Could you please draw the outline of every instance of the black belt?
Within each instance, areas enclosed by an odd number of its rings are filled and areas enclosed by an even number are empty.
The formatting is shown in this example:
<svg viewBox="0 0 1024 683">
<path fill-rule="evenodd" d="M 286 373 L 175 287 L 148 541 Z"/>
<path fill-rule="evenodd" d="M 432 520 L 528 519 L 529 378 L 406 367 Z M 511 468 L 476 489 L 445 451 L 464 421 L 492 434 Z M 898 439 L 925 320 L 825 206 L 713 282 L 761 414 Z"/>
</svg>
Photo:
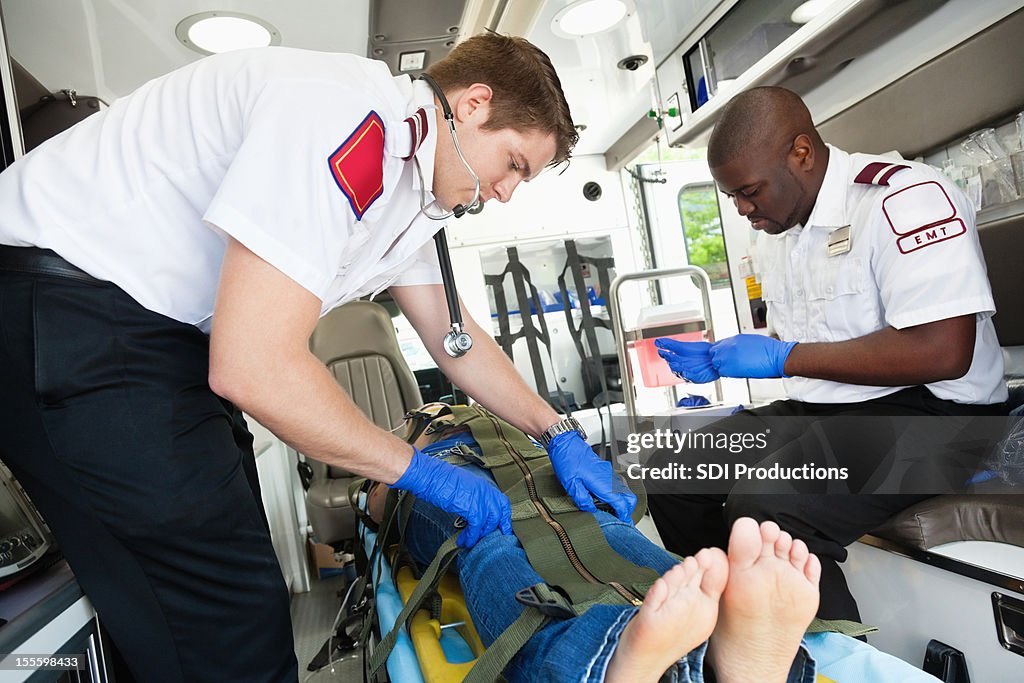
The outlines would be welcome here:
<svg viewBox="0 0 1024 683">
<path fill-rule="evenodd" d="M 0 270 L 10 271 L 57 277 L 93 284 L 103 284 L 104 281 L 97 279 L 73 265 L 51 250 L 35 247 L 19 247 L 0 245 Z"/>
</svg>

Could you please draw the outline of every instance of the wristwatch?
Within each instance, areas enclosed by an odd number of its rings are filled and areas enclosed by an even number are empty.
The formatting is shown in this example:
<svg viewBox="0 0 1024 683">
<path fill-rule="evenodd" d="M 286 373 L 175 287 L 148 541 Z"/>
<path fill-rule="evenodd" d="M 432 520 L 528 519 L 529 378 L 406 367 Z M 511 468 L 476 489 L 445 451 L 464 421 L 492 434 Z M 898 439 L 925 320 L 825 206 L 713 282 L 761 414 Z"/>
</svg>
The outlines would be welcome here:
<svg viewBox="0 0 1024 683">
<path fill-rule="evenodd" d="M 546 448 L 553 438 L 560 434 L 572 431 L 578 432 L 585 441 L 587 436 L 585 431 L 580 423 L 574 417 L 565 417 L 543 431 L 540 436 L 540 441 Z"/>
</svg>

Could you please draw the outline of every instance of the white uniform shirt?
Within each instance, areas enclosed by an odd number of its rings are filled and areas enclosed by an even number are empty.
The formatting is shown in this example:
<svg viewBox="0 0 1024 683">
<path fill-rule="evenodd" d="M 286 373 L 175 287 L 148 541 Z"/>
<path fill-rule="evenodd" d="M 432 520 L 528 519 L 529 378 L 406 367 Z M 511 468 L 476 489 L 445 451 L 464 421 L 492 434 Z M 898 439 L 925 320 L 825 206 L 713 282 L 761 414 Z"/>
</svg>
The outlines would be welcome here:
<svg viewBox="0 0 1024 683">
<path fill-rule="evenodd" d="M 323 301 L 321 315 L 347 301 L 376 293 L 390 285 L 441 282 L 432 235 L 443 226 L 420 213 L 421 201 L 430 202 L 436 137 L 432 92 L 424 82 L 392 77 L 383 63 L 352 56 L 275 47 L 214 55 L 145 84 L 135 92 L 37 148 L 0 176 L 0 244 L 50 248 L 92 276 L 115 283 L 148 309 L 208 331 L 228 234 Z M 350 176 L 373 164 L 371 147 L 383 137 L 383 158 L 369 174 L 374 186 L 353 191 L 331 166 L 365 131 L 361 124 L 375 129 L 343 169 Z M 424 178 L 424 196 L 413 163 L 402 160 L 412 151 L 413 133 L 405 120 L 422 107 L 428 111 L 429 131 L 416 153 Z"/>
<path fill-rule="evenodd" d="M 926 385 L 936 397 L 969 404 L 989 404 L 1006 400 L 1001 351 L 991 319 L 995 309 L 976 230 L 974 209 L 960 191 L 927 165 L 862 154 L 849 154 L 829 145 L 830 154 L 824 181 L 806 226 L 796 226 L 778 235 L 758 234 L 756 258 L 771 331 L 784 341 L 835 342 L 861 337 L 889 326 L 899 329 L 967 314 L 976 315 L 976 339 L 972 365 L 964 377 Z M 783 381 L 788 398 L 817 403 L 859 402 L 887 395 L 903 388 L 855 385 L 793 376 Z M 829 256 L 830 235 L 835 243 L 843 226 L 850 226 L 850 250 Z"/>
</svg>

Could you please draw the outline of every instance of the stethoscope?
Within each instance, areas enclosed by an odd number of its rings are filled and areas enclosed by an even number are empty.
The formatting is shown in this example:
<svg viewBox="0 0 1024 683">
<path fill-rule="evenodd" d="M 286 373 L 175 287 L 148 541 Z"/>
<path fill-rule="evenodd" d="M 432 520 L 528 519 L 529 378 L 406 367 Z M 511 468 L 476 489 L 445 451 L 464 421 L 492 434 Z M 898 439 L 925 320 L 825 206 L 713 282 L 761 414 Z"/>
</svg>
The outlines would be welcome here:
<svg viewBox="0 0 1024 683">
<path fill-rule="evenodd" d="M 450 357 L 457 358 L 464 356 L 473 346 L 472 337 L 465 331 L 458 300 L 457 292 L 447 244 L 445 228 L 443 227 L 434 236 L 451 325 L 450 329 L 443 339 L 443 348 Z M 427 211 L 424 195 L 423 179 L 418 162 L 414 156 L 415 166 L 420 179 L 421 203 L 421 212 L 430 219 L 441 221 L 452 217 L 459 218 L 480 204 L 480 180 L 464 156 L 457 138 L 452 110 L 442 90 L 430 76 L 423 74 L 419 77 L 425 81 L 437 97 L 442 109 L 443 115 L 448 124 L 450 133 L 457 155 L 474 181 L 474 196 L 469 205 L 457 204 L 449 211 L 441 215 L 434 215 Z"/>
</svg>

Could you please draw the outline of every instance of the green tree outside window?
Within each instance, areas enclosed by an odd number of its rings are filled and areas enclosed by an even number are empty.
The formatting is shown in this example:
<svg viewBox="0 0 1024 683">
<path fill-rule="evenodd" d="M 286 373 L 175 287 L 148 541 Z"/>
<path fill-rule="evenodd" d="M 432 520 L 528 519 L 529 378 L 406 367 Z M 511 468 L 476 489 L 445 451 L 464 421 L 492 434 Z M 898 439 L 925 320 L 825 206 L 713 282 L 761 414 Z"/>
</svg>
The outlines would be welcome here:
<svg viewBox="0 0 1024 683">
<path fill-rule="evenodd" d="M 730 283 L 724 241 L 716 192 L 713 184 L 685 185 L 679 192 L 678 199 L 685 244 L 689 263 L 703 268 L 708 274 L 713 288 L 728 287 Z"/>
</svg>

